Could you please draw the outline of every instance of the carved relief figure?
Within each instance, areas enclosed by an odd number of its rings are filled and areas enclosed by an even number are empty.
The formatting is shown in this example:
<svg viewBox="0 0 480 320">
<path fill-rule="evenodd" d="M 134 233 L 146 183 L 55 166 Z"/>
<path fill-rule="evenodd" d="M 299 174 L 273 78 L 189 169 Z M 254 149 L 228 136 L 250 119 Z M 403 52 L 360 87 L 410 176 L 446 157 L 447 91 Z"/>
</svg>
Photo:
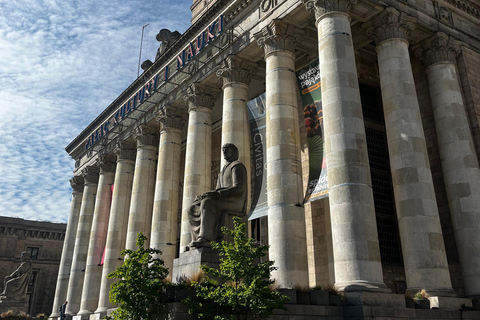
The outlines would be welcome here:
<svg viewBox="0 0 480 320">
<path fill-rule="evenodd" d="M 236 215 L 245 215 L 247 204 L 247 174 L 245 166 L 238 160 L 239 155 L 237 147 L 233 144 L 227 143 L 222 148 L 224 158 L 227 162 L 219 174 L 216 189 L 197 196 L 190 208 L 189 213 L 189 218 L 192 240 L 188 247 L 210 247 L 210 242 L 217 240 L 220 230 L 219 226 L 222 215 L 226 213 Z"/>
<path fill-rule="evenodd" d="M 21 257 L 22 262 L 18 268 L 11 274 L 5 277 L 4 283 L 4 287 L 3 291 L 0 295 L 0 300 L 8 300 L 21 301 L 26 299 L 28 285 L 32 279 L 33 276 L 32 271 L 32 266 L 28 256 L 27 252 L 22 252 Z"/>
</svg>

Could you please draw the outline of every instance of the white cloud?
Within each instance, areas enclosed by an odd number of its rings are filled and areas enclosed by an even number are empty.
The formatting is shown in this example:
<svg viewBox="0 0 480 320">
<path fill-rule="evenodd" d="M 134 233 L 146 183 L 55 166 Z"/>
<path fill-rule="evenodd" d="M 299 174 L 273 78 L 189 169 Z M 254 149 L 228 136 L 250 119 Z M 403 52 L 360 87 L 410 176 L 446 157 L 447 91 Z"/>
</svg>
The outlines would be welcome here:
<svg viewBox="0 0 480 320">
<path fill-rule="evenodd" d="M 154 36 L 162 27 L 183 32 L 189 27 L 190 3 L 178 4 L 174 1 L 137 1 L 129 0 L 119 1 L 84 0 L 78 1 L 32 0 L 0 1 L 0 215 L 47 221 L 66 222 L 70 205 L 71 191 L 68 181 L 72 175 L 74 164 L 63 149 L 136 78 L 140 38 L 143 25 L 150 23 L 145 33 L 142 60 L 154 58 L 158 43 Z"/>
</svg>

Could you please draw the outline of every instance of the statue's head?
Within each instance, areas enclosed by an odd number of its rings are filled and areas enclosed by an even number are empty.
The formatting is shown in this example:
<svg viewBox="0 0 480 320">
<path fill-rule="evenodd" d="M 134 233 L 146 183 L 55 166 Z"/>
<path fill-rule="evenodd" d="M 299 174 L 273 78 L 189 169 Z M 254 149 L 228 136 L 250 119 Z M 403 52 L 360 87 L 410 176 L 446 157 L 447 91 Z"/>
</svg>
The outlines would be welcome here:
<svg viewBox="0 0 480 320">
<path fill-rule="evenodd" d="M 30 254 L 28 252 L 24 251 L 21 254 L 21 259 L 22 261 L 29 260 L 30 258 Z"/>
<path fill-rule="evenodd" d="M 230 162 L 237 160 L 238 160 L 239 156 L 239 152 L 237 147 L 233 144 L 231 143 L 227 143 L 223 145 L 222 150 L 224 155 L 224 159 Z"/>
</svg>

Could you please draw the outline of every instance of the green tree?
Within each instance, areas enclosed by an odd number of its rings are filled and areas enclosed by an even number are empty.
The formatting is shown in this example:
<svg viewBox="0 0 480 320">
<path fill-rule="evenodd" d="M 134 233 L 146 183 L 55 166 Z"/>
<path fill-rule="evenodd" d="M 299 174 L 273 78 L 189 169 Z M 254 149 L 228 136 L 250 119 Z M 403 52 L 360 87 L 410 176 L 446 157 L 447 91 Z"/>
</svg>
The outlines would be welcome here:
<svg viewBox="0 0 480 320">
<path fill-rule="evenodd" d="M 222 228 L 222 232 L 232 238 L 233 242 L 222 241 L 221 243 L 211 242 L 212 248 L 219 251 L 220 259 L 219 270 L 204 265 L 200 266 L 206 275 L 206 281 L 193 284 L 200 300 L 187 299 L 190 313 L 195 313 L 200 318 L 212 318 L 216 320 L 245 319 L 262 319 L 271 315 L 274 309 L 285 309 L 284 303 L 288 298 L 273 290 L 272 286 L 274 282 L 271 278 L 271 271 L 276 270 L 272 261 L 259 262 L 265 256 L 269 247 L 265 245 L 261 246 L 254 244 L 253 239 L 248 239 L 245 233 L 245 226 L 238 217 L 234 217 L 234 229 Z M 233 314 L 226 316 L 217 315 L 223 310 Z M 220 285 L 215 285 L 216 281 L 211 278 L 219 280 Z M 209 302 L 213 302 L 214 313 Z M 202 299 L 208 303 L 202 303 Z"/>
<path fill-rule="evenodd" d="M 124 249 L 120 254 L 125 257 L 125 262 L 107 277 L 120 280 L 112 284 L 109 295 L 111 303 L 120 305 L 113 314 L 114 319 L 119 320 L 129 319 L 133 320 L 148 319 L 151 314 L 151 306 L 161 302 L 163 289 L 166 285 L 165 279 L 168 274 L 168 270 L 164 265 L 164 261 L 154 256 L 162 254 L 160 250 L 149 248 L 144 248 L 144 243 L 147 238 L 141 232 L 137 234 L 137 250 Z"/>
</svg>

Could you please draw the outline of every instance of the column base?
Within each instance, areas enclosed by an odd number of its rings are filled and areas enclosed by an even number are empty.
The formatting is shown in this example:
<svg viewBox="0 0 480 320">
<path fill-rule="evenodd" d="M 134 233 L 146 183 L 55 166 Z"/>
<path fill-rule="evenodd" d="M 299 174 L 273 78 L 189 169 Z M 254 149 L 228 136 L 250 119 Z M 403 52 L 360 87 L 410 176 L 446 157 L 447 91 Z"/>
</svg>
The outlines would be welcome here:
<svg viewBox="0 0 480 320">
<path fill-rule="evenodd" d="M 92 313 L 84 313 L 82 314 L 78 314 L 72 317 L 72 320 L 88 320 L 91 314 Z"/>
<path fill-rule="evenodd" d="M 447 288 L 429 287 L 428 286 L 423 288 L 417 287 L 411 287 L 406 290 L 406 296 L 412 296 L 424 289 L 425 289 L 428 294 L 432 297 L 436 296 L 443 297 L 457 297 L 457 295 L 455 291 L 451 288 Z"/>
<path fill-rule="evenodd" d="M 89 316 L 89 320 L 100 320 L 106 316 L 107 315 L 107 311 L 103 311 L 105 312 L 94 313 Z"/>
<path fill-rule="evenodd" d="M 349 305 L 362 306 L 374 306 L 406 308 L 405 296 L 403 294 L 399 294 L 380 292 L 373 292 L 359 291 L 357 292 L 344 292 L 343 294 L 346 300 Z"/>
<path fill-rule="evenodd" d="M 114 307 L 116 308 L 109 308 L 107 311 L 107 316 L 112 316 L 113 312 L 118 308 Z"/>
<path fill-rule="evenodd" d="M 378 283 L 363 281 L 353 281 L 351 282 L 335 283 L 335 288 L 340 292 L 370 292 L 387 293 L 391 293 L 391 290 L 383 283 Z"/>
<path fill-rule="evenodd" d="M 77 314 L 76 316 L 81 316 L 82 318 L 82 320 L 85 319 L 89 319 L 90 315 L 94 313 L 88 310 L 80 310 Z"/>
<path fill-rule="evenodd" d="M 94 312 L 95 314 L 99 314 L 106 315 L 109 308 L 107 307 L 100 307 L 102 308 L 97 308 Z"/>
<path fill-rule="evenodd" d="M 47 319 L 50 320 L 57 320 L 61 317 L 59 315 L 57 316 L 51 316 Z M 65 320 L 72 320 L 72 316 L 70 315 L 66 315 L 65 318 Z"/>
</svg>

